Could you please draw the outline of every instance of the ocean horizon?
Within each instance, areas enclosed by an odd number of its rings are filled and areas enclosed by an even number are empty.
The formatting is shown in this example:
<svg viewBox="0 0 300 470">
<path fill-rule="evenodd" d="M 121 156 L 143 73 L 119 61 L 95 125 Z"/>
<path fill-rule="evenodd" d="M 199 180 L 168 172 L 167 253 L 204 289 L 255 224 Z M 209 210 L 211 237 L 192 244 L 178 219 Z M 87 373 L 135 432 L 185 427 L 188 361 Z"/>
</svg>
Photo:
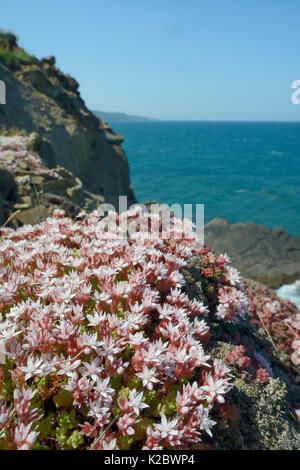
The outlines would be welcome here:
<svg viewBox="0 0 300 470">
<path fill-rule="evenodd" d="M 205 216 L 205 224 L 216 217 L 226 218 L 230 223 L 245 222 L 252 222 L 266 226 L 272 229 L 279 226 L 284 228 L 293 236 L 300 234 L 300 122 L 236 121 L 173 121 L 121 122 L 116 121 L 111 124 L 114 130 L 124 135 L 123 147 L 129 160 L 131 180 L 138 202 L 154 200 L 171 205 L 175 203 L 184 204 L 204 204 Z"/>
</svg>

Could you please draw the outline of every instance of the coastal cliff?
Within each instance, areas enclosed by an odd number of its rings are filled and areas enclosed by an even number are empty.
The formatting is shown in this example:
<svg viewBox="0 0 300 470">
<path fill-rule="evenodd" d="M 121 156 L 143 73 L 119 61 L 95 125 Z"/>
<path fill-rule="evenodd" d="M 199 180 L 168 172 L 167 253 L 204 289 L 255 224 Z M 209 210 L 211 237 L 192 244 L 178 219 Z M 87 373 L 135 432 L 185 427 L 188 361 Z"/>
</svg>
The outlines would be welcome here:
<svg viewBox="0 0 300 470">
<path fill-rule="evenodd" d="M 127 157 L 121 147 L 123 137 L 116 133 L 106 124 L 101 122 L 85 105 L 78 90 L 79 86 L 76 80 L 69 75 L 61 72 L 55 65 L 55 57 L 49 57 L 41 60 L 29 55 L 18 46 L 15 35 L 0 33 L 0 79 L 4 81 L 6 86 L 6 105 L 0 105 L 0 125 L 4 131 L 13 129 L 15 135 L 20 131 L 25 136 L 35 132 L 31 139 L 31 150 L 38 153 L 43 163 L 49 168 L 59 166 L 63 167 L 81 180 L 84 189 L 101 196 L 106 202 L 117 205 L 119 195 L 127 195 L 129 205 L 136 201 L 130 184 Z"/>
</svg>

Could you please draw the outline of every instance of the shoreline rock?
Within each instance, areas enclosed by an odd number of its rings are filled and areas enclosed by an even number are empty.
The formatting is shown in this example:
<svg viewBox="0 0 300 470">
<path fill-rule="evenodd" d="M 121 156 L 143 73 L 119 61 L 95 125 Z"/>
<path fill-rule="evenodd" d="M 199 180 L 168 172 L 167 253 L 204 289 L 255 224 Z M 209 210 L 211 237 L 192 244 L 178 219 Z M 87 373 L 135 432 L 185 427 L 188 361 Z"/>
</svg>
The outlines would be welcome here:
<svg viewBox="0 0 300 470">
<path fill-rule="evenodd" d="M 217 254 L 226 253 L 231 257 L 232 262 L 244 277 L 255 280 L 275 289 L 285 284 L 289 284 L 294 282 L 300 278 L 300 236 L 291 237 L 287 231 L 282 228 L 278 227 L 272 230 L 267 227 L 253 223 L 243 223 L 231 224 L 227 221 L 221 218 L 217 218 L 205 225 L 205 244 L 213 249 Z"/>
</svg>

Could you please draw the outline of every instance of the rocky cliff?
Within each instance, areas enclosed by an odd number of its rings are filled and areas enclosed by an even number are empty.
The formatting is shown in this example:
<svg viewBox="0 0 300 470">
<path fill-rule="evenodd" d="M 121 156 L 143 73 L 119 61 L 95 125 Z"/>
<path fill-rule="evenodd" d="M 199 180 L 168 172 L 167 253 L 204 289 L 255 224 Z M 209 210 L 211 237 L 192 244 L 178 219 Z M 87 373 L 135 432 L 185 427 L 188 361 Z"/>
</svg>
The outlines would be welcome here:
<svg viewBox="0 0 300 470">
<path fill-rule="evenodd" d="M 0 33 L 0 79 L 4 81 L 6 86 L 6 105 L 0 105 L 0 123 L 4 130 L 14 128 L 15 134 L 19 129 L 25 136 L 35 132 L 31 138 L 31 150 L 38 153 L 44 165 L 50 168 L 58 166 L 63 167 L 81 180 L 83 188 L 97 195 L 101 195 L 105 201 L 117 205 L 119 195 L 128 195 L 128 204 L 132 204 L 135 199 L 130 183 L 128 162 L 121 146 L 123 137 L 113 132 L 108 125 L 101 122 L 85 105 L 78 90 L 79 84 L 70 76 L 61 72 L 55 65 L 55 57 L 49 57 L 41 60 L 29 55 L 18 46 L 14 35 Z"/>
</svg>

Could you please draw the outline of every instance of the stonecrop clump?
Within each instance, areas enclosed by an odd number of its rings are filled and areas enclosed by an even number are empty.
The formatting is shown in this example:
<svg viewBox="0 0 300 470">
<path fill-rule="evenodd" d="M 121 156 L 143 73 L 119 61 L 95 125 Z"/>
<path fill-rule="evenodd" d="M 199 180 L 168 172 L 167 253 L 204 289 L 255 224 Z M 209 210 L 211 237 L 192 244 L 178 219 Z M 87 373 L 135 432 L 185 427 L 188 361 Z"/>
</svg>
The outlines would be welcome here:
<svg viewBox="0 0 300 470">
<path fill-rule="evenodd" d="M 300 365 L 300 315 L 298 309 L 291 301 L 281 299 L 273 292 L 272 292 L 263 285 L 255 283 L 255 289 L 250 282 L 245 282 L 244 285 L 249 302 L 249 312 L 251 316 L 251 321 L 256 325 L 263 325 L 268 331 L 280 351 L 284 351 L 289 354 L 291 363 L 297 367 Z"/>
<path fill-rule="evenodd" d="M 74 221 L 64 217 L 63 211 L 57 210 L 52 217 L 35 226 L 26 225 L 16 230 L 9 228 L 2 229 L 0 247 L 0 352 L 0 449 L 202 449 L 204 436 L 213 434 L 212 412 L 224 406 L 226 394 L 232 387 L 229 367 L 220 360 L 211 358 L 205 349 L 211 334 L 204 316 L 209 309 L 202 302 L 190 299 L 184 291 L 184 278 L 181 270 L 193 255 L 203 256 L 205 266 L 206 249 L 197 241 L 191 222 L 172 219 L 170 237 L 150 236 L 141 229 L 142 224 L 158 228 L 160 223 L 158 215 L 144 214 L 137 208 L 119 216 L 111 213 L 100 220 L 97 210 L 90 215 L 83 213 Z M 219 292 L 219 305 L 214 315 L 215 321 L 236 322 L 247 311 L 247 300 L 242 290 L 238 273 L 228 265 L 225 257 L 219 256 L 215 261 L 214 270 L 225 279 Z M 122 238 L 115 232 L 128 217 L 137 228 Z"/>
</svg>

